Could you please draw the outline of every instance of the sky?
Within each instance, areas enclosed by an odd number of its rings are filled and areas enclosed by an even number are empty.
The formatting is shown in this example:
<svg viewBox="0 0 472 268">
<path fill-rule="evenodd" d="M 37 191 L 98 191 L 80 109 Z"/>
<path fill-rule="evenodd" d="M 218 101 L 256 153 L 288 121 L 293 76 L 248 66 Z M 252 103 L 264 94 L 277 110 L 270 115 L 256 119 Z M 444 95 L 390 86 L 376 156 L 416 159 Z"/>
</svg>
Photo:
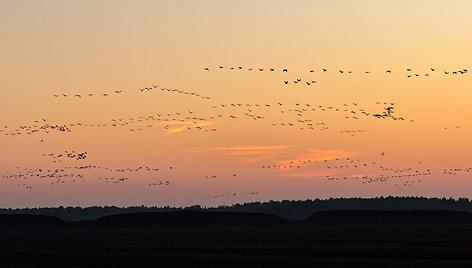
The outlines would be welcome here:
<svg viewBox="0 0 472 268">
<path fill-rule="evenodd" d="M 79 206 L 108 205 L 186 206 L 191 205 L 213 206 L 256 201 L 342 197 L 411 196 L 471 198 L 472 151 L 470 109 L 472 73 L 467 71 L 472 60 L 471 1 L 248 1 L 14 1 L 0 0 L 0 207 Z"/>
</svg>

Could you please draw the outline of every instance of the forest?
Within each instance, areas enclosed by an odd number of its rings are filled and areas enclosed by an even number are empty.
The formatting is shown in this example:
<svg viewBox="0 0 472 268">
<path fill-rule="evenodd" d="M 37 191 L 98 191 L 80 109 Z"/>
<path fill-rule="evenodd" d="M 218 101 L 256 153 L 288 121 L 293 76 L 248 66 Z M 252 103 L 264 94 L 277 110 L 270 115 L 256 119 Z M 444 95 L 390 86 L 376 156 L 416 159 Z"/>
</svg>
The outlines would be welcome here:
<svg viewBox="0 0 472 268">
<path fill-rule="evenodd" d="M 391 197 L 361 198 L 337 198 L 302 200 L 291 200 L 260 202 L 253 202 L 241 204 L 235 204 L 228 206 L 208 207 L 204 207 L 197 205 L 186 207 L 172 207 L 168 206 L 160 207 L 133 206 L 129 207 L 106 206 L 76 207 L 65 207 L 21 208 L 14 209 L 10 208 L 6 208 L 0 209 L 0 214 L 29 214 L 54 216 L 62 220 L 69 221 L 91 220 L 110 215 L 143 212 L 157 212 L 187 210 L 205 211 L 256 212 L 280 216 L 286 219 L 304 219 L 313 213 L 321 211 L 348 210 L 432 210 L 455 211 L 463 211 L 472 212 L 472 202 L 467 198 L 461 198 L 457 199 L 451 198 L 402 197 Z"/>
</svg>

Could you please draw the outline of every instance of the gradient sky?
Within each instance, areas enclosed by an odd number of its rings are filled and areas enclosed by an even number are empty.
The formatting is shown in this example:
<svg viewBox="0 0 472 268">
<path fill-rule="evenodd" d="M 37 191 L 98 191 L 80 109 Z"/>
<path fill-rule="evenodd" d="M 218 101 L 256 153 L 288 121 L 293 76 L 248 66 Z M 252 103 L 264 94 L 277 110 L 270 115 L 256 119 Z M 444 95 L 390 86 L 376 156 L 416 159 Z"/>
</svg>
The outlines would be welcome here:
<svg viewBox="0 0 472 268">
<path fill-rule="evenodd" d="M 0 176 L 9 176 L 25 169 L 61 169 L 68 166 L 94 165 L 116 169 L 146 166 L 161 169 L 157 172 L 108 173 L 102 169 L 82 171 L 83 179 L 64 178 L 65 183 L 51 184 L 54 179 L 0 177 L 0 207 L 119 205 L 162 205 L 181 206 L 197 204 L 208 206 L 255 201 L 359 196 L 368 197 L 392 195 L 405 196 L 471 197 L 471 172 L 457 170 L 456 175 L 443 174 L 443 169 L 464 169 L 472 167 L 470 103 L 472 99 L 471 73 L 451 75 L 456 71 L 470 68 L 472 39 L 471 1 L 245 1 L 0 1 Z M 383 102 L 394 103 L 395 116 L 404 117 L 404 121 L 357 115 L 359 119 L 345 118 L 346 113 L 331 111 L 327 107 L 377 113 L 383 113 Z M 25 134 L 21 126 L 78 124 L 95 126 L 70 126 L 71 132 L 54 131 Z M 405 177 L 367 183 L 363 176 L 374 178 L 395 174 L 379 168 L 412 169 L 401 174 L 432 172 L 427 176 Z M 85 160 L 64 159 L 56 163 L 42 154 L 72 152 L 88 152 Z M 304 113 L 302 117 L 290 111 L 307 104 L 328 109 Z M 163 87 L 197 93 L 210 99 L 160 90 Z M 125 182 L 116 184 L 103 182 L 100 177 L 129 178 Z M 315 130 L 300 129 L 298 119 L 312 121 Z M 158 115 L 171 121 L 141 120 L 137 117 Z M 122 127 L 109 127 L 113 120 L 122 119 L 130 124 Z M 300 161 L 313 161 L 291 168 L 272 168 Z M 291 83 L 297 78 L 318 83 L 310 86 Z M 169 181 L 170 185 L 148 186 L 159 181 Z M 420 76 L 408 78 L 407 67 Z M 369 164 L 356 169 L 350 161 Z M 160 88 L 142 92 L 138 90 L 153 85 Z M 362 130 L 351 137 L 345 130 Z M 264 117 L 256 121 L 244 113 Z M 11 136 L 19 128 L 23 134 Z M 68 98 L 54 96 L 68 93 Z M 340 74 L 340 69 L 353 73 Z M 281 126 L 292 122 L 294 127 Z"/>
</svg>

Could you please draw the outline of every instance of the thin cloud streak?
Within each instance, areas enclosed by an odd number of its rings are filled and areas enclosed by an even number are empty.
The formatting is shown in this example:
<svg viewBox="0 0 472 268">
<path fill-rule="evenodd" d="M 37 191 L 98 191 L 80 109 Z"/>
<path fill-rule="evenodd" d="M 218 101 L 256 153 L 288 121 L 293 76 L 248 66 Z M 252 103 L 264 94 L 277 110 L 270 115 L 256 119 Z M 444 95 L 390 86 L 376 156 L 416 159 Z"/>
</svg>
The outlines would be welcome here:
<svg viewBox="0 0 472 268">
<path fill-rule="evenodd" d="M 164 124 L 169 125 L 184 125 L 184 126 L 173 128 L 168 129 L 166 132 L 167 135 L 172 134 L 184 131 L 184 130 L 188 129 L 188 127 L 192 128 L 208 126 L 214 124 L 214 122 L 196 122 L 198 123 L 192 122 L 177 122 L 167 123 L 167 122 Z"/>
<path fill-rule="evenodd" d="M 196 148 L 188 150 L 191 152 L 199 153 L 220 151 L 225 152 L 230 155 L 239 155 L 256 154 L 260 154 L 264 153 L 268 151 L 272 151 L 283 150 L 291 147 L 293 146 L 234 146 L 230 147 L 224 147 L 202 148 Z"/>
</svg>

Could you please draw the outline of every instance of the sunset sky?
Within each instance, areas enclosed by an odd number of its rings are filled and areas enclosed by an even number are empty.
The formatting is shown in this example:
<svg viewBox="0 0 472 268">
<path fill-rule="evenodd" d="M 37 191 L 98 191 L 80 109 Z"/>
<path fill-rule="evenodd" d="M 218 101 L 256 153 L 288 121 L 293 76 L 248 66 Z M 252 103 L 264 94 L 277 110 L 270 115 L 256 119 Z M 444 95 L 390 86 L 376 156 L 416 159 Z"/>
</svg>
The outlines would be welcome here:
<svg viewBox="0 0 472 268">
<path fill-rule="evenodd" d="M 82 206 L 103 205 L 186 206 L 196 204 L 208 206 L 270 200 L 384 196 L 471 197 L 472 180 L 471 133 L 472 68 L 471 1 L 349 1 L 260 1 L 248 0 L 226 1 L 0 1 L 0 207 Z M 85 159 L 64 156 L 66 152 L 87 153 Z M 377 117 L 372 115 L 386 115 L 386 107 L 393 107 L 389 116 Z M 66 126 L 70 131 L 61 131 L 50 126 Z M 456 169 L 452 174 L 443 174 L 445 170 Z"/>
</svg>

